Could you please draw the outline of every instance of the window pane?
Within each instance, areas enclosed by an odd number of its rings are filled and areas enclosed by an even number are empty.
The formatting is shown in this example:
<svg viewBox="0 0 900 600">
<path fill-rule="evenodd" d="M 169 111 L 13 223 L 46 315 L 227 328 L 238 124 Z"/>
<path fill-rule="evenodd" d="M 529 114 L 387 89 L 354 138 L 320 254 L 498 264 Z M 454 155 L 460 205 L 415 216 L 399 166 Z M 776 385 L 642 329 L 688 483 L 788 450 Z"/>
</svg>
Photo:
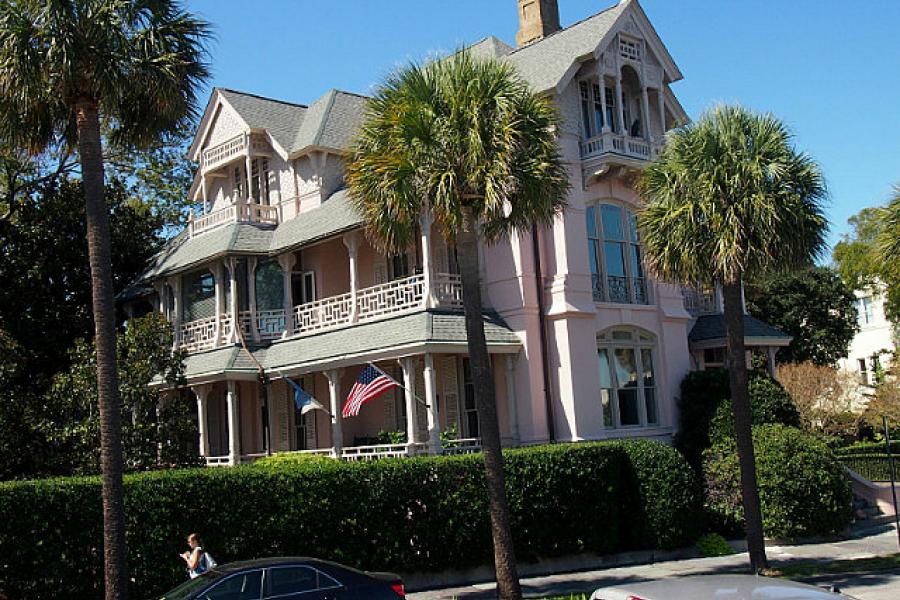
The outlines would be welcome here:
<svg viewBox="0 0 900 600">
<path fill-rule="evenodd" d="M 184 306 L 183 317 L 185 321 L 190 321 L 214 316 L 216 311 L 215 300 L 215 285 L 213 276 L 209 271 L 198 272 L 185 276 L 183 281 L 184 287 Z"/>
<path fill-rule="evenodd" d="M 643 371 L 643 381 L 644 387 L 655 387 L 655 382 L 652 358 L 652 353 L 650 349 L 641 349 L 641 359 Z"/>
<path fill-rule="evenodd" d="M 297 593 L 302 592 L 317 590 L 317 572 L 309 567 L 282 567 L 270 569 L 268 575 L 269 584 L 267 597 Z"/>
<path fill-rule="evenodd" d="M 656 401 L 655 390 L 651 388 L 645 388 L 644 392 L 646 405 L 647 423 L 653 425 L 658 424 L 658 419 Z"/>
<path fill-rule="evenodd" d="M 586 225 L 589 238 L 590 237 L 597 237 L 596 218 L 596 207 L 593 205 L 589 205 L 586 209 Z"/>
<path fill-rule="evenodd" d="M 619 277 L 625 277 L 625 261 L 623 244 L 614 242 L 605 242 L 604 246 L 605 262 L 608 276 Z"/>
<path fill-rule="evenodd" d="M 582 81 L 580 84 L 581 104 L 584 136 L 586 138 L 592 137 L 589 100 L 588 86 L 587 82 Z"/>
<path fill-rule="evenodd" d="M 635 359 L 635 351 L 631 348 L 616 348 L 614 351 L 616 379 L 619 389 L 628 388 L 637 388 L 637 371 Z"/>
<path fill-rule="evenodd" d="M 237 575 L 223 581 L 208 592 L 203 593 L 202 598 L 212 600 L 258 600 L 261 592 L 262 571 L 255 571 L 244 574 Z"/>
<path fill-rule="evenodd" d="M 636 220 L 636 216 L 629 211 L 628 213 L 629 233 L 629 239 L 631 242 L 638 243 L 638 236 Z"/>
<path fill-rule="evenodd" d="M 601 218 L 602 222 L 604 239 L 609 240 L 624 240 L 623 219 L 622 208 L 615 205 L 601 204 Z"/>
<path fill-rule="evenodd" d="M 599 248 L 598 244 L 596 240 L 589 240 L 589 259 L 591 271 L 592 274 L 599 274 Z"/>
<path fill-rule="evenodd" d="M 627 330 L 614 330 L 612 333 L 612 340 L 632 340 L 633 336 L 632 332 Z"/>
<path fill-rule="evenodd" d="M 601 401 L 603 413 L 603 422 L 605 427 L 613 427 L 613 419 L 611 401 L 611 390 L 605 389 L 601 389 Z"/>
<path fill-rule="evenodd" d="M 598 350 L 599 375 L 600 379 L 600 395 L 603 414 L 604 426 L 609 427 L 613 426 L 611 398 L 611 393 L 612 383 L 610 369 L 608 350 L 604 348 Z"/>
<path fill-rule="evenodd" d="M 632 388 L 628 389 L 618 389 L 618 402 L 620 422 L 621 426 L 632 426 L 640 424 L 638 406 L 637 389 Z"/>
<path fill-rule="evenodd" d="M 283 280 L 282 271 L 277 261 L 269 260 L 259 264 L 255 272 L 257 310 L 274 310 L 282 308 L 283 300 Z"/>
<path fill-rule="evenodd" d="M 632 275 L 637 278 L 643 278 L 644 276 L 641 255 L 640 246 L 633 244 L 630 247 L 631 253 Z"/>
<path fill-rule="evenodd" d="M 593 105 L 594 111 L 594 130 L 599 133 L 603 125 L 603 120 L 602 103 L 600 95 L 600 89 L 599 84 L 592 84 Z"/>
<path fill-rule="evenodd" d="M 598 352 L 599 364 L 600 386 L 602 388 L 612 388 L 612 384 L 611 380 L 608 353 L 607 349 L 599 349 Z"/>
</svg>

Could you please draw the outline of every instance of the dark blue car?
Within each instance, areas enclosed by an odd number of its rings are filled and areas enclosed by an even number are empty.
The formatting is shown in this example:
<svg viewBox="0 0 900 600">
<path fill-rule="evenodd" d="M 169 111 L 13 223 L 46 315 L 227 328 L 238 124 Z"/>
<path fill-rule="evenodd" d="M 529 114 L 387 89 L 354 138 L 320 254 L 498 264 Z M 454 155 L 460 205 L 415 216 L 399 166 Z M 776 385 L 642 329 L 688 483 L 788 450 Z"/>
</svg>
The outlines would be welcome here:
<svg viewBox="0 0 900 600">
<path fill-rule="evenodd" d="M 379 600 L 395 600 L 406 597 L 400 576 L 388 573 L 365 572 L 327 561 L 307 558 L 285 557 L 235 562 L 218 566 L 164 594 L 160 600 Z"/>
</svg>

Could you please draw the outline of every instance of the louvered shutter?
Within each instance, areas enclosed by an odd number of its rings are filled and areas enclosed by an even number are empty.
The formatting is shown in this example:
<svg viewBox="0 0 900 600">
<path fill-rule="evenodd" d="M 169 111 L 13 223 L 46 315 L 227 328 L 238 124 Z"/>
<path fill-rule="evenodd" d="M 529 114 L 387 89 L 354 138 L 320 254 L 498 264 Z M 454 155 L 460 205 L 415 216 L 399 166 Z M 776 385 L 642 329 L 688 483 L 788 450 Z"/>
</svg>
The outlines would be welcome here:
<svg viewBox="0 0 900 600">
<path fill-rule="evenodd" d="M 373 276 L 375 285 L 386 283 L 388 281 L 387 260 L 383 255 L 376 255 L 374 262 L 374 267 Z"/>
<path fill-rule="evenodd" d="M 414 360 L 415 378 L 415 393 L 418 398 L 416 409 L 416 421 L 418 436 L 419 441 L 427 440 L 427 409 L 425 405 L 426 399 L 425 394 L 424 371 L 424 366 L 423 361 L 418 358 Z"/>
<path fill-rule="evenodd" d="M 459 386 L 457 364 L 457 357 L 453 355 L 443 357 L 441 375 L 443 395 L 444 400 L 441 407 L 445 414 L 445 429 L 449 429 L 455 427 L 457 432 L 460 432 L 459 415 Z"/>
<path fill-rule="evenodd" d="M 317 448 L 317 411 L 313 410 L 303 415 L 305 440 L 307 449 L 313 449 Z M 314 377 L 304 377 L 301 384 L 304 390 L 315 398 Z"/>
<path fill-rule="evenodd" d="M 278 422 L 278 432 L 276 446 L 275 450 L 282 451 L 290 450 L 290 428 L 293 415 L 293 406 L 292 389 L 287 382 L 280 382 L 278 388 L 279 392 L 275 395 L 276 415 Z"/>
</svg>

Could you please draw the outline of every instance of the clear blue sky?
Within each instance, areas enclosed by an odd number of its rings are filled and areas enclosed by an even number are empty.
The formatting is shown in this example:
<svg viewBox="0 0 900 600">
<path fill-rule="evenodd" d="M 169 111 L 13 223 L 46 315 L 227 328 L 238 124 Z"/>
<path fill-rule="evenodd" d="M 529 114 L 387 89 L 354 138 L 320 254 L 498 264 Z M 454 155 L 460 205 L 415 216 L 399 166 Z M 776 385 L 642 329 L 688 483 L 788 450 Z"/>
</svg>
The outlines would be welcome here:
<svg viewBox="0 0 900 600">
<path fill-rule="evenodd" d="M 828 212 L 832 225 L 830 240 L 833 244 L 846 229 L 846 219 L 863 207 L 884 203 L 900 174 L 900 0 L 642 0 L 642 5 L 685 76 L 672 87 L 692 119 L 717 101 L 738 102 L 755 109 L 772 111 L 787 122 L 796 135 L 796 145 L 816 158 L 824 170 L 831 194 Z M 395 65 L 449 50 L 492 34 L 513 45 L 517 26 L 516 0 L 267 0 L 252 2 L 233 0 L 188 0 L 188 7 L 213 23 L 217 40 L 212 45 L 212 84 L 302 103 L 310 103 L 331 87 L 366 93 Z M 562 25 L 566 26 L 610 6 L 615 0 L 559 0 Z"/>
</svg>

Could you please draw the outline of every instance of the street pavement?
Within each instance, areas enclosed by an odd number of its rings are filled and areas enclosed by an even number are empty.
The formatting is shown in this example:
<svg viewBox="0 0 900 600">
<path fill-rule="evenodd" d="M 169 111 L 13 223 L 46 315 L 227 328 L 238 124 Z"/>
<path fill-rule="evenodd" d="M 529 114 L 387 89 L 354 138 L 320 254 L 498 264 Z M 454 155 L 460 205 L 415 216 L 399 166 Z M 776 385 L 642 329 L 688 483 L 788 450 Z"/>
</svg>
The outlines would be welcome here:
<svg viewBox="0 0 900 600">
<path fill-rule="evenodd" d="M 748 559 L 747 552 L 722 557 L 689 559 L 641 565 L 527 578 L 521 581 L 525 597 L 531 598 L 587 592 L 599 587 L 624 583 L 699 574 L 714 574 L 746 570 Z M 845 560 L 871 557 L 900 551 L 897 533 L 892 524 L 885 524 L 854 532 L 849 538 L 839 541 L 766 547 L 771 566 L 783 566 L 796 562 Z M 845 593 L 861 600 L 900 600 L 900 570 L 870 574 L 818 577 L 802 580 L 817 585 L 835 584 Z M 480 583 L 466 586 L 411 593 L 407 594 L 408 600 L 438 600 L 442 599 L 477 600 L 495 598 L 494 583 Z"/>
</svg>

